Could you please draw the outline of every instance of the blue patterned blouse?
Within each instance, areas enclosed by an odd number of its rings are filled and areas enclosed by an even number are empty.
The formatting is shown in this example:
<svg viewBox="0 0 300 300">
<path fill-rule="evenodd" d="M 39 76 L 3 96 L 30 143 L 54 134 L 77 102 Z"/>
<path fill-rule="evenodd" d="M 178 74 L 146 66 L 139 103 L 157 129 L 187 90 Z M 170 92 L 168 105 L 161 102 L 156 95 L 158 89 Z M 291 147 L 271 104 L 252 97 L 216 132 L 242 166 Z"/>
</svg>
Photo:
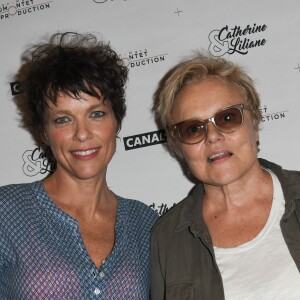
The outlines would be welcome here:
<svg viewBox="0 0 300 300">
<path fill-rule="evenodd" d="M 55 300 L 116 299 L 137 300 L 148 299 L 149 277 L 149 248 L 150 230 L 158 215 L 150 208 L 141 202 L 117 197 L 118 203 L 118 210 L 115 230 L 116 234 L 114 247 L 99 271 L 89 257 L 82 239 L 77 221 L 59 209 L 49 197 L 44 189 L 41 180 L 30 184 L 19 184 L 0 187 L 0 300 L 35 300 L 48 299 Z"/>
</svg>

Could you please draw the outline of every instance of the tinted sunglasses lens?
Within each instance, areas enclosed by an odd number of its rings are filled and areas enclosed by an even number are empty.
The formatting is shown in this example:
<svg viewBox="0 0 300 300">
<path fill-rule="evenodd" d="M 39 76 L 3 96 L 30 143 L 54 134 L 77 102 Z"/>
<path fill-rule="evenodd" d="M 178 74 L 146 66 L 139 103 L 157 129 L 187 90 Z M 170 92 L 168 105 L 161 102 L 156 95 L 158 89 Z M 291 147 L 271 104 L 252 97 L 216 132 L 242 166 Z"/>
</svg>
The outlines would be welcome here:
<svg viewBox="0 0 300 300">
<path fill-rule="evenodd" d="M 216 125 L 218 129 L 219 130 L 224 133 L 230 133 L 235 131 L 239 129 L 242 124 L 243 120 L 242 112 L 237 108 L 236 107 L 233 107 L 226 109 L 216 114 L 214 119 Z"/>
<path fill-rule="evenodd" d="M 176 125 L 177 132 L 179 137 L 181 141 L 185 143 L 192 144 L 200 142 L 205 136 L 206 132 L 206 128 L 205 123 L 202 122 L 197 120 L 190 120 L 182 122 Z"/>
</svg>

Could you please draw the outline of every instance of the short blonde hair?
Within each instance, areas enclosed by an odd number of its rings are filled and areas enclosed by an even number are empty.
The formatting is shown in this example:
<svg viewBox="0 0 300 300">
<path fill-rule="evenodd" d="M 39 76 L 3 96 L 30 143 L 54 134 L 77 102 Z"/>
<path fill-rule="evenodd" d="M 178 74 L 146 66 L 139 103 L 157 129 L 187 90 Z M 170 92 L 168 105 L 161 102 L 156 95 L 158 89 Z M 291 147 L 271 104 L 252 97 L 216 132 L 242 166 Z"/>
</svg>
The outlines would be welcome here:
<svg viewBox="0 0 300 300">
<path fill-rule="evenodd" d="M 250 78 L 240 66 L 222 58 L 217 58 L 210 55 L 205 55 L 198 53 L 191 58 L 182 61 L 167 72 L 165 76 L 161 80 L 157 89 L 154 95 L 154 104 L 153 109 L 156 119 L 160 126 L 166 129 L 170 121 L 171 114 L 177 94 L 186 86 L 190 84 L 199 82 L 208 79 L 215 79 L 220 80 L 225 83 L 231 84 L 237 87 L 245 97 L 247 104 L 251 110 L 255 128 L 257 129 L 262 118 L 260 110 L 260 98 L 254 86 L 253 80 Z M 182 160 L 182 155 L 178 148 L 178 142 L 167 130 L 167 135 L 168 145 L 171 151 Z"/>
</svg>

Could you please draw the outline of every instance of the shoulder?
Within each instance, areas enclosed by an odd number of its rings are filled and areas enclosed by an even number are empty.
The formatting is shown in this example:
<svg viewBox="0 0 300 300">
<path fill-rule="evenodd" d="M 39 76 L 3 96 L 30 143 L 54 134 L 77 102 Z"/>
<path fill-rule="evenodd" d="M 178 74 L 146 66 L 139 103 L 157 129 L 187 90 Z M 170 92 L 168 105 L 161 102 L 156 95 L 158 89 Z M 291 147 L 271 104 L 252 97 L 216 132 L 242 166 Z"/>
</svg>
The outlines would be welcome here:
<svg viewBox="0 0 300 300">
<path fill-rule="evenodd" d="M 153 234 L 158 233 L 166 234 L 170 233 L 174 231 L 178 223 L 181 211 L 186 202 L 188 202 L 190 197 L 187 197 L 170 209 L 162 216 L 160 217 L 153 227 L 152 232 Z"/>
<path fill-rule="evenodd" d="M 0 202 L 5 200 L 12 199 L 17 199 L 22 198 L 31 191 L 33 183 L 25 183 L 21 184 L 12 184 L 0 187 Z"/>
<path fill-rule="evenodd" d="M 263 159 L 259 159 L 262 166 L 267 168 L 271 170 L 277 177 L 281 185 L 285 200 L 287 204 L 286 205 L 286 209 L 295 205 L 291 203 L 297 200 L 295 203 L 300 210 L 300 172 L 295 170 L 290 170 L 284 169 L 280 166 L 276 164 Z"/>
<path fill-rule="evenodd" d="M 294 185 L 298 186 L 299 185 L 300 175 L 300 171 L 296 170 L 288 170 L 283 168 L 279 165 L 261 158 L 259 160 L 262 166 L 267 168 L 271 170 L 279 179 L 280 182 L 284 185 Z"/>
<path fill-rule="evenodd" d="M 172 236 L 177 233 L 182 232 L 186 228 L 190 226 L 194 223 L 196 219 L 202 215 L 202 202 L 204 190 L 203 185 L 200 181 L 199 183 L 194 186 L 187 197 L 173 207 L 158 220 L 154 226 L 152 231 L 153 235 Z"/>
<path fill-rule="evenodd" d="M 140 201 L 132 199 L 122 198 L 124 197 L 117 196 L 119 203 L 120 206 L 122 206 L 122 211 L 134 222 L 140 223 L 140 222 L 148 224 L 152 227 L 152 226 L 158 218 L 158 214 L 150 207 L 144 203 Z"/>
<path fill-rule="evenodd" d="M 282 172 L 286 179 L 292 182 L 299 184 L 300 176 L 300 171 L 294 170 L 289 170 L 283 169 Z"/>
<path fill-rule="evenodd" d="M 27 225 L 26 221 L 28 216 L 33 214 L 33 203 L 34 199 L 33 190 L 33 184 L 13 184 L 0 187 L 0 231 L 2 235 L 6 232 L 6 234 L 14 234 L 15 236 L 24 230 L 23 228 Z"/>
<path fill-rule="evenodd" d="M 10 210 L 14 210 L 18 208 L 18 207 L 22 207 L 27 204 L 29 200 L 33 198 L 32 193 L 33 195 L 33 188 L 35 183 L 25 183 L 21 184 L 12 184 L 0 187 L 0 209 L 1 211 L 9 209 Z"/>
</svg>

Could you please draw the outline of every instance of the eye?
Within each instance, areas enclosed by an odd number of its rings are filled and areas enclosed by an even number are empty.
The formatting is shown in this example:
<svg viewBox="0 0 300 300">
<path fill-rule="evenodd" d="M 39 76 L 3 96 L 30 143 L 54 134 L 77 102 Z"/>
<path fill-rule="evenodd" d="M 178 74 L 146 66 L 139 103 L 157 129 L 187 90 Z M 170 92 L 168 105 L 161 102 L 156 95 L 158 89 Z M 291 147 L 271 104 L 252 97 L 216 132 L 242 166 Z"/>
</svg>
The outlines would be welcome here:
<svg viewBox="0 0 300 300">
<path fill-rule="evenodd" d="M 205 125 L 201 122 L 193 121 L 188 121 L 190 122 L 186 122 L 182 123 L 179 129 L 180 130 L 180 134 L 184 136 L 189 136 L 198 135 L 199 133 L 202 134 L 205 129 Z"/>
<path fill-rule="evenodd" d="M 62 117 L 57 118 L 53 121 L 57 124 L 64 124 L 70 121 L 70 119 L 68 117 L 64 116 Z"/>
<path fill-rule="evenodd" d="M 241 117 L 239 116 L 241 116 L 240 111 L 234 108 L 231 108 L 217 114 L 215 118 L 216 122 L 221 126 L 229 123 L 231 124 L 240 122 Z"/>
<path fill-rule="evenodd" d="M 220 118 L 224 121 L 222 122 L 232 122 L 235 118 L 235 114 L 231 113 L 224 113 L 221 117 L 223 118 Z"/>
<path fill-rule="evenodd" d="M 242 124 L 242 115 L 240 111 L 238 109 L 234 108 L 229 108 L 222 112 L 221 112 L 215 116 L 215 120 L 216 124 L 220 130 L 228 131 L 232 131 L 233 130 Z"/>
<path fill-rule="evenodd" d="M 196 124 L 192 124 L 194 125 L 190 125 L 187 129 L 186 127 L 186 132 L 189 134 L 196 134 L 200 129 L 201 131 L 202 127 Z"/>
<path fill-rule="evenodd" d="M 97 119 L 102 117 L 106 114 L 104 112 L 100 111 L 93 111 L 90 115 L 91 118 L 93 118 Z"/>
</svg>

